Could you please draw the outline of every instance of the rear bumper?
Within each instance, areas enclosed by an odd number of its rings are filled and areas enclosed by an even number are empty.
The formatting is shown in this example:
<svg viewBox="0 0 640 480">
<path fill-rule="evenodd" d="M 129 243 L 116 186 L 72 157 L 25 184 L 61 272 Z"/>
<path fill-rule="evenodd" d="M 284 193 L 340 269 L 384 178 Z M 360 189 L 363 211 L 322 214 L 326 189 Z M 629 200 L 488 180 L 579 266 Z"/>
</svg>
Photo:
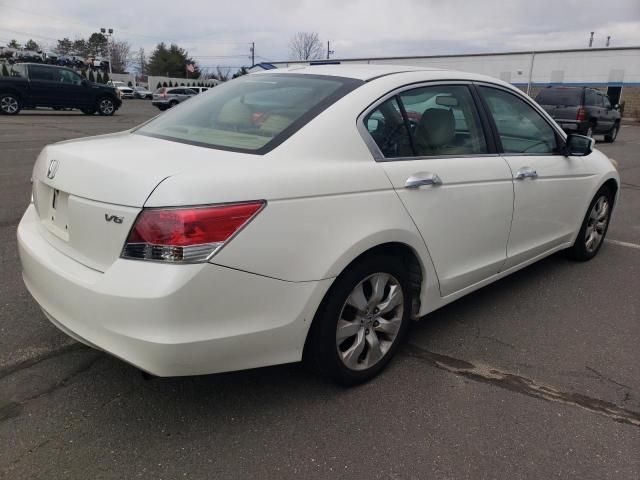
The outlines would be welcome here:
<svg viewBox="0 0 640 480">
<path fill-rule="evenodd" d="M 18 245 L 25 285 L 51 321 L 67 334 L 82 342 L 110 353 L 141 369 L 158 376 L 196 375 L 300 361 L 307 331 L 316 309 L 332 280 L 313 282 L 286 282 L 207 263 L 194 265 L 173 265 L 117 259 L 105 273 L 97 272 L 64 255 L 49 245 L 39 232 L 40 225 L 34 207 L 30 205 L 18 226 Z"/>
</svg>

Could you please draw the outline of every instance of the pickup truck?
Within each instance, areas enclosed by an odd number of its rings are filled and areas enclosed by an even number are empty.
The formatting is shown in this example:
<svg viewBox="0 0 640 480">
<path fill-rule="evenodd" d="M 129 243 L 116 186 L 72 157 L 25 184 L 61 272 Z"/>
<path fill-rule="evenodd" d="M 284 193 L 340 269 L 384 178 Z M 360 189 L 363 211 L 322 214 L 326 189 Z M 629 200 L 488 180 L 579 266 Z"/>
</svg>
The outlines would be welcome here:
<svg viewBox="0 0 640 480">
<path fill-rule="evenodd" d="M 0 76 L 0 114 L 15 115 L 23 108 L 27 107 L 76 108 L 88 115 L 98 114 L 107 116 L 111 115 L 123 104 L 115 88 L 90 82 L 74 71 L 68 68 L 49 65 L 30 63 L 8 65 L 9 76 Z"/>
<path fill-rule="evenodd" d="M 614 142 L 619 131 L 621 115 L 618 109 L 618 105 L 612 105 L 608 97 L 602 92 L 593 88 L 581 87 L 546 87 L 536 97 L 536 102 L 549 113 L 560 126 L 568 133 L 577 133 L 591 137 L 595 134 L 604 134 L 605 142 Z"/>
</svg>

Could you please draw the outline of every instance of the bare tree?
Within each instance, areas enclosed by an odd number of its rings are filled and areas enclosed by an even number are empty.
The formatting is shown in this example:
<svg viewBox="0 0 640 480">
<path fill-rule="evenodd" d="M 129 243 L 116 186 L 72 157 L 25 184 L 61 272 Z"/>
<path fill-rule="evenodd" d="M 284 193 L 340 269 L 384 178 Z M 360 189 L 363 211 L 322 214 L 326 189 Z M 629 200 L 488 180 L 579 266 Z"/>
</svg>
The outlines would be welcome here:
<svg viewBox="0 0 640 480">
<path fill-rule="evenodd" d="M 293 60 L 313 60 L 322 58 L 322 48 L 318 33 L 314 32 L 297 32 L 291 39 L 289 43 L 290 55 Z"/>
<path fill-rule="evenodd" d="M 111 66 L 114 73 L 125 73 L 127 69 L 127 64 L 130 60 L 129 58 L 130 54 L 131 46 L 127 41 L 111 41 Z"/>
</svg>

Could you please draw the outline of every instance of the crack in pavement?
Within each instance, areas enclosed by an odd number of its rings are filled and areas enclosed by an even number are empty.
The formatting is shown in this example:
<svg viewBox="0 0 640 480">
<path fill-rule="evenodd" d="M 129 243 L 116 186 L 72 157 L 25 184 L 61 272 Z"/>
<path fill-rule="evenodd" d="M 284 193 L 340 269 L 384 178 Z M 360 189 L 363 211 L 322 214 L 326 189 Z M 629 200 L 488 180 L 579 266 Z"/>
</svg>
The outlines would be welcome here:
<svg viewBox="0 0 640 480">
<path fill-rule="evenodd" d="M 508 390 L 535 398 L 579 407 L 589 411 L 609 418 L 617 422 L 640 427 L 640 412 L 628 410 L 609 402 L 577 393 L 563 392 L 551 386 L 540 384 L 529 378 L 498 370 L 489 366 L 481 365 L 475 365 L 467 361 L 429 351 L 414 344 L 407 344 L 404 349 L 405 353 L 412 357 L 425 361 L 432 366 L 476 381 L 493 385 Z"/>
<path fill-rule="evenodd" d="M 76 350 L 80 350 L 86 347 L 82 344 L 70 338 L 66 342 L 54 349 L 45 348 L 37 349 L 34 355 L 29 358 L 23 359 L 16 362 L 3 365 L 0 364 L 0 380 L 14 373 L 23 369 L 28 368 L 44 361 Z"/>
</svg>

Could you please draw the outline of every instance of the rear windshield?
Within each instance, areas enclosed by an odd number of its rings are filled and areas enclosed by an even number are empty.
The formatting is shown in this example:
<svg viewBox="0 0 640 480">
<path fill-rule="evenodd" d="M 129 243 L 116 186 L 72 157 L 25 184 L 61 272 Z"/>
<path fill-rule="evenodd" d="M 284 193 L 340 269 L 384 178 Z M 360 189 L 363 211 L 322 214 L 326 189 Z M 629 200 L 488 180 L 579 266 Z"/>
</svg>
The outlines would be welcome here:
<svg viewBox="0 0 640 480">
<path fill-rule="evenodd" d="M 579 89 L 547 89 L 540 92 L 536 98 L 536 102 L 541 105 L 565 105 L 569 106 L 580 105 L 582 104 L 582 94 L 583 90 Z"/>
<path fill-rule="evenodd" d="M 134 133 L 180 142 L 225 150 L 262 154 L 272 149 L 294 133 L 313 118 L 344 95 L 363 83 L 359 80 L 340 77 L 302 74 L 268 74 L 244 76 L 225 83 L 210 90 L 207 94 L 194 97 L 137 129 Z"/>
</svg>

